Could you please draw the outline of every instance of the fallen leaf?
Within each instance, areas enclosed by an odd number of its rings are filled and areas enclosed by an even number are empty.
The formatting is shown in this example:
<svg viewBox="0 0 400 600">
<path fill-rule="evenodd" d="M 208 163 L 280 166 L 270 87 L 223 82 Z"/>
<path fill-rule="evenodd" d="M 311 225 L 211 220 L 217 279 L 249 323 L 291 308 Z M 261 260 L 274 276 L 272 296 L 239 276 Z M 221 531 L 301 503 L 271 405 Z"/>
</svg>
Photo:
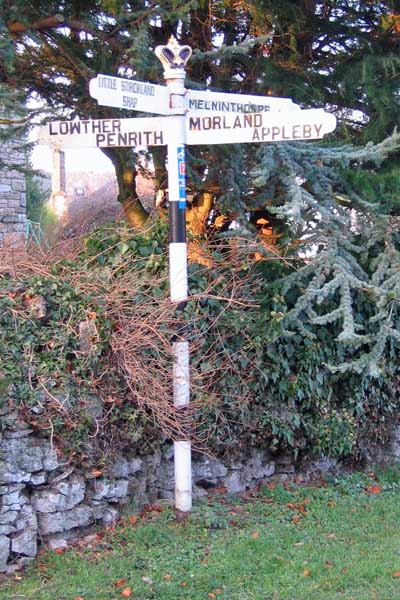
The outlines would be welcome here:
<svg viewBox="0 0 400 600">
<path fill-rule="evenodd" d="M 329 533 L 325 534 L 325 537 L 329 539 L 335 538 L 335 533 Z"/>
<path fill-rule="evenodd" d="M 121 595 L 122 597 L 127 598 L 131 596 L 131 588 L 129 587 L 122 589 Z"/>
<path fill-rule="evenodd" d="M 91 477 L 95 478 L 99 477 L 103 475 L 103 473 L 102 471 L 97 469 L 93 469 L 91 472 Z"/>
<path fill-rule="evenodd" d="M 55 550 L 54 548 L 54 553 L 60 555 L 64 554 L 66 549 L 64 548 L 56 548 Z"/>
<path fill-rule="evenodd" d="M 309 497 L 305 497 L 307 498 L 304 498 L 304 504 L 309 504 L 311 503 L 311 499 Z"/>
<path fill-rule="evenodd" d="M 153 583 L 153 580 L 151 578 L 144 576 L 143 575 L 142 580 L 145 584 L 149 584 L 149 585 Z"/>
<path fill-rule="evenodd" d="M 183 581 L 181 584 L 181 587 L 186 587 L 187 586 L 187 582 Z"/>
<path fill-rule="evenodd" d="M 302 546 L 306 543 L 303 541 L 295 543 L 294 542 L 294 546 L 298 547 L 301 546 Z"/>
<path fill-rule="evenodd" d="M 332 507 L 336 506 L 336 501 L 332 500 L 330 500 L 327 502 L 328 506 Z"/>
<path fill-rule="evenodd" d="M 218 595 L 222 593 L 222 590 L 218 588 L 217 587 L 214 591 L 215 594 Z"/>
<path fill-rule="evenodd" d="M 114 586 L 118 588 L 118 587 L 122 587 L 126 582 L 126 579 L 121 579 L 117 581 L 114 584 Z"/>
<path fill-rule="evenodd" d="M 305 513 L 306 511 L 306 510 L 304 505 L 300 505 L 299 504 L 298 509 L 300 513 Z"/>
<path fill-rule="evenodd" d="M 131 525 L 135 525 L 138 522 L 139 518 L 137 515 L 131 515 L 128 520 Z"/>
<path fill-rule="evenodd" d="M 396 571 L 393 573 L 393 577 L 400 577 L 400 571 Z"/>
<path fill-rule="evenodd" d="M 325 564 L 328 569 L 332 569 L 334 566 L 334 564 L 330 561 L 326 560 L 328 561 L 325 561 Z"/>
<path fill-rule="evenodd" d="M 216 597 L 216 596 L 213 592 L 209 592 L 211 593 L 208 593 L 208 598 L 213 599 L 217 598 Z"/>
<path fill-rule="evenodd" d="M 170 581 L 171 579 L 171 575 L 169 574 L 165 574 L 163 577 L 164 581 Z"/>
<path fill-rule="evenodd" d="M 380 494 L 382 490 L 381 491 L 381 487 L 377 485 L 368 485 L 366 488 L 367 491 L 372 494 Z"/>
<path fill-rule="evenodd" d="M 84 600 L 84 598 L 79 596 L 80 597 L 75 597 L 74 600 Z"/>
<path fill-rule="evenodd" d="M 348 569 L 347 567 L 343 567 L 341 570 L 341 573 L 344 574 L 348 573 Z"/>
<path fill-rule="evenodd" d="M 301 519 L 300 515 L 297 514 L 293 516 L 292 519 L 293 522 L 298 523 Z"/>
<path fill-rule="evenodd" d="M 259 538 L 259 532 L 255 531 L 253 531 L 251 535 L 251 537 L 255 540 Z"/>
<path fill-rule="evenodd" d="M 303 572 L 303 576 L 307 577 L 311 575 L 311 571 L 309 569 L 305 569 Z"/>
</svg>

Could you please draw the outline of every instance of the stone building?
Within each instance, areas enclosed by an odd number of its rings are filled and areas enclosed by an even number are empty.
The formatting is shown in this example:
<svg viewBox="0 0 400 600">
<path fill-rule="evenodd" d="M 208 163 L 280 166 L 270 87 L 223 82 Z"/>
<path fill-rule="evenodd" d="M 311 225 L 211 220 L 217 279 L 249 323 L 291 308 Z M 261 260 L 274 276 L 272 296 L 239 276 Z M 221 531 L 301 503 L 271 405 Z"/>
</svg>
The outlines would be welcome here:
<svg viewBox="0 0 400 600">
<path fill-rule="evenodd" d="M 0 144 L 0 248 L 18 246 L 23 245 L 25 238 L 26 214 L 26 184 L 24 174 L 16 168 L 26 165 L 26 157 L 24 152 L 20 150 L 17 142 L 6 143 Z"/>
</svg>

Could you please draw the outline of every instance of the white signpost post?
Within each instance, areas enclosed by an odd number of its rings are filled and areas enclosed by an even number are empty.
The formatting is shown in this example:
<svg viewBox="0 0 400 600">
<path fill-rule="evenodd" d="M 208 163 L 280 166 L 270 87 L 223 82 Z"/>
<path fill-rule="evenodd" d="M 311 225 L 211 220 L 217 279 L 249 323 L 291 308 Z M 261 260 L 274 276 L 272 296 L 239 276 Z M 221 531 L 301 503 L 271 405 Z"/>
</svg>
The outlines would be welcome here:
<svg viewBox="0 0 400 600">
<path fill-rule="evenodd" d="M 187 301 L 188 294 L 187 273 L 185 156 L 185 145 L 253 143 L 320 139 L 335 129 L 337 118 L 321 109 L 302 110 L 289 99 L 203 91 L 186 90 L 184 86 L 186 63 L 192 54 L 190 46 L 180 46 L 172 36 L 167 45 L 157 47 L 155 51 L 164 68 L 165 86 L 104 75 L 99 75 L 90 81 L 90 94 L 102 105 L 164 115 L 160 117 L 116 119 L 101 119 L 52 122 L 40 129 L 38 142 L 56 147 L 135 147 L 167 145 L 170 231 L 169 256 L 170 298 L 178 307 Z M 190 435 L 174 442 L 175 482 L 175 508 L 187 514 L 190 510 L 192 501 L 191 454 Z M 178 413 L 188 406 L 190 397 L 189 376 L 189 344 L 181 330 L 173 346 L 174 365 L 173 372 L 173 387 L 174 405 Z"/>
</svg>

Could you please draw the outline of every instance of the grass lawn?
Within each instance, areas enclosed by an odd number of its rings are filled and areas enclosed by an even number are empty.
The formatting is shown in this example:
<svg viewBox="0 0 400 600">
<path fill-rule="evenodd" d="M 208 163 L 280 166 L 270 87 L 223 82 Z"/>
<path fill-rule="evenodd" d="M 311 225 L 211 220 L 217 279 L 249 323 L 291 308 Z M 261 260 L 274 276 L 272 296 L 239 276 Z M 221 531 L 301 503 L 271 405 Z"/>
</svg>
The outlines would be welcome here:
<svg viewBox="0 0 400 600">
<path fill-rule="evenodd" d="M 243 498 L 219 496 L 208 503 L 197 503 L 187 523 L 175 523 L 173 511 L 156 506 L 140 517 L 128 516 L 113 530 L 99 533 L 92 541 L 68 550 L 63 554 L 52 552 L 42 553 L 34 565 L 25 571 L 0 581 L 0 600 L 115 600 L 123 598 L 134 600 L 209 600 L 400 600 L 400 470 L 392 470 L 374 475 L 353 475 L 330 483 L 326 487 L 270 486 Z"/>
</svg>

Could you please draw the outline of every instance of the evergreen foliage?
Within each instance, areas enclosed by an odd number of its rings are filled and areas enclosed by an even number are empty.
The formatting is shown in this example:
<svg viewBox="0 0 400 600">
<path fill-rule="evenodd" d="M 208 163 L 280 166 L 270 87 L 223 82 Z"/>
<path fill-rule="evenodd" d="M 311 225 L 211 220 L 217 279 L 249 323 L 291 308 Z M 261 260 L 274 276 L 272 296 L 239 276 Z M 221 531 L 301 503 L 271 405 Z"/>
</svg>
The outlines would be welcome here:
<svg viewBox="0 0 400 600">
<path fill-rule="evenodd" d="M 59 446 L 87 465 L 119 447 L 142 452 L 160 445 L 166 438 L 154 424 L 152 406 L 161 401 L 147 385 L 149 372 L 169 390 L 170 378 L 162 373 L 171 373 L 171 354 L 163 350 L 163 339 L 168 343 L 175 329 L 175 318 L 166 319 L 164 312 L 168 297 L 166 248 L 168 239 L 165 225 L 159 225 L 140 236 L 125 228 L 100 229 L 89 236 L 75 259 L 50 259 L 51 266 L 42 261 L 28 268 L 25 260 L 16 280 L 4 275 L 0 281 L 0 332 L 4 342 L 0 365 L 2 402 L 14 403 L 24 418 L 42 435 L 52 435 Z M 342 329 L 334 319 L 322 325 L 307 325 L 313 335 L 286 332 L 285 318 L 303 295 L 300 289 L 283 290 L 287 268 L 281 260 L 253 261 L 254 244 L 237 240 L 212 248 L 213 267 L 191 264 L 190 275 L 192 297 L 180 318 L 186 318 L 191 343 L 192 387 L 191 419 L 195 446 L 222 454 L 255 447 L 278 451 L 288 449 L 299 455 L 306 452 L 335 457 L 367 457 L 373 445 L 386 442 L 396 421 L 398 402 L 398 339 L 392 338 L 381 354 L 380 372 L 330 370 L 327 364 L 344 362 L 352 353 L 344 343 L 335 341 Z M 113 342 L 122 336 L 130 315 L 135 315 L 136 329 L 129 332 L 135 348 L 135 370 L 127 370 L 118 357 L 124 350 Z M 363 323 L 372 309 L 365 299 L 354 304 L 354 322 Z M 80 323 L 93 323 L 91 350 L 83 352 Z M 372 279 L 380 284 L 392 267 L 389 252 Z M 134 392 L 138 386 L 147 400 L 147 407 L 137 405 Z M 173 411 L 171 406 L 157 423 L 162 424 Z M 146 344 L 141 343 L 140 332 L 149 331 Z M 115 308 L 124 306 L 124 316 Z"/>
<path fill-rule="evenodd" d="M 254 2 L 164 2 L 153 4 L 115 0 L 93 0 L 83 3 L 43 0 L 39 3 L 5 0 L 0 7 L 1 44 L 0 79 L 7 103 L 16 89 L 25 99 L 37 94 L 57 117 L 106 118 L 142 115 L 100 106 L 88 96 L 88 81 L 99 72 L 163 83 L 161 69 L 152 49 L 166 42 L 171 33 L 195 50 L 188 66 L 188 87 L 291 97 L 303 107 L 327 107 L 341 117 L 338 132 L 322 143 L 286 143 L 234 146 L 191 147 L 188 153 L 188 191 L 194 192 L 194 205 L 204 193 L 212 194 L 214 217 L 222 215 L 225 229 L 234 221 L 235 228 L 222 233 L 210 216 L 207 235 L 219 240 L 242 239 L 254 241 L 252 253 L 240 262 L 239 274 L 252 272 L 252 284 L 247 296 L 262 306 L 261 314 L 248 308 L 226 313 L 209 300 L 200 300 L 198 309 L 203 316 L 204 354 L 217 349 L 219 375 L 207 382 L 208 400 L 199 398 L 207 415 L 205 431 L 218 437 L 224 431 L 226 447 L 235 445 L 240 428 L 244 439 L 276 438 L 299 450 L 306 446 L 331 454 L 346 454 L 357 446 L 356 437 L 371 422 L 379 433 L 385 416 L 395 409 L 398 381 L 399 307 L 400 276 L 398 224 L 399 202 L 398 135 L 394 130 L 399 124 L 399 77 L 400 3 L 396 0 L 373 2 L 369 0 L 265 0 Z M 127 149 L 105 149 L 116 169 L 121 201 L 129 204 L 141 226 L 147 219 L 131 183 L 138 169 L 136 154 Z M 165 148 L 153 151 L 157 187 L 166 188 Z M 216 273 L 211 269 L 207 275 L 192 268 L 190 290 L 203 292 Z M 217 315 L 224 332 L 223 336 L 211 327 Z"/>
</svg>

